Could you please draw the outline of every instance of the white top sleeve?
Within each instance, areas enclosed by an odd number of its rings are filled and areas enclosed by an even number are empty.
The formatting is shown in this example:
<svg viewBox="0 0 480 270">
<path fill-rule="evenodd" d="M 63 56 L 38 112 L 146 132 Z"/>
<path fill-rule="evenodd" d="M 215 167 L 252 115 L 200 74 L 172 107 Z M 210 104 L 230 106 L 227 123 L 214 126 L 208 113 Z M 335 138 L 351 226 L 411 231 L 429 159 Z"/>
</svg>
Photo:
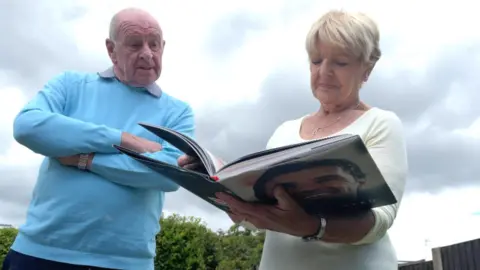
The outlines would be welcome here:
<svg viewBox="0 0 480 270">
<path fill-rule="evenodd" d="M 404 138 L 403 127 L 400 119 L 393 113 L 387 113 L 386 116 L 381 118 L 371 131 L 365 143 L 371 155 L 392 191 L 397 200 L 396 204 L 379 207 L 372 209 L 375 219 L 375 223 L 373 227 L 362 240 L 352 244 L 357 245 L 372 243 L 382 238 L 393 224 L 404 192 L 405 184 L 408 171 L 408 166 L 406 150 L 406 144 Z"/>
</svg>

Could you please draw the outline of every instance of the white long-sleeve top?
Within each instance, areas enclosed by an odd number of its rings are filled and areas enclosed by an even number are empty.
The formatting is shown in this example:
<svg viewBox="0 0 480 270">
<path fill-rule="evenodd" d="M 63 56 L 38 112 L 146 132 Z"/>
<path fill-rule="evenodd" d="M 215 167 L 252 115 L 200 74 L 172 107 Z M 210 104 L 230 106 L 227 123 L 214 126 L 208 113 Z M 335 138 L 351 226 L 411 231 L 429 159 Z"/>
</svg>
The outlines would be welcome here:
<svg viewBox="0 0 480 270">
<path fill-rule="evenodd" d="M 374 208 L 375 225 L 365 237 L 357 243 L 347 244 L 328 243 L 320 241 L 304 242 L 301 238 L 285 234 L 270 231 L 266 231 L 266 237 L 260 266 L 260 270 L 394 270 L 398 269 L 396 253 L 386 231 L 393 225 L 404 191 L 408 168 L 405 142 L 402 123 L 395 113 L 374 107 L 367 111 L 350 125 L 334 135 L 345 134 L 357 134 L 362 138 L 375 162 L 398 201 L 397 204 Z M 285 122 L 278 127 L 268 142 L 267 149 L 305 141 L 301 138 L 299 133 L 303 117 Z"/>
</svg>

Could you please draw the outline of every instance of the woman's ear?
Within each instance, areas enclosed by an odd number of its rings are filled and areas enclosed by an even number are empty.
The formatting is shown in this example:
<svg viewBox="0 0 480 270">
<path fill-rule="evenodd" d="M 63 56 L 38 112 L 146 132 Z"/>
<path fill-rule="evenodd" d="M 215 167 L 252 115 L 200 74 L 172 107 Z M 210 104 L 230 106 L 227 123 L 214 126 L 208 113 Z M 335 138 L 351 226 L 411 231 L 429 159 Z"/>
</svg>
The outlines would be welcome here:
<svg viewBox="0 0 480 270">
<path fill-rule="evenodd" d="M 369 67 L 365 70 L 362 80 L 363 78 L 363 82 L 367 82 L 369 78 L 371 72 L 373 68 L 374 67 Z"/>
</svg>

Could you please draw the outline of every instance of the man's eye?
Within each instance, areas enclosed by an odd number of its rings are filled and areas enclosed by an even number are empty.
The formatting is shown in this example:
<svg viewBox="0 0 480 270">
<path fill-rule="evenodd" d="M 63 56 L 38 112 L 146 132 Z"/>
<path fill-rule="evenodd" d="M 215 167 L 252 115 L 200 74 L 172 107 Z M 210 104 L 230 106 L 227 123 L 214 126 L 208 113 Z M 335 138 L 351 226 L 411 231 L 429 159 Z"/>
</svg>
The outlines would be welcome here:
<svg viewBox="0 0 480 270">
<path fill-rule="evenodd" d="M 157 50 L 161 48 L 160 42 L 156 41 L 155 42 L 151 42 L 150 45 L 149 45 L 152 50 Z"/>
</svg>

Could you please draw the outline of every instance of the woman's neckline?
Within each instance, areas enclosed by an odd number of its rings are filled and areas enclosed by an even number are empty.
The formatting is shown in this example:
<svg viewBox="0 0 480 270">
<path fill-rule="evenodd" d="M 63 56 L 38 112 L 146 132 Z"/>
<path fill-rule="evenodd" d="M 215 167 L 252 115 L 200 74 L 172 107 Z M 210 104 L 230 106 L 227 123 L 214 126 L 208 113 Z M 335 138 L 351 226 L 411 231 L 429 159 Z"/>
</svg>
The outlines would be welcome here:
<svg viewBox="0 0 480 270">
<path fill-rule="evenodd" d="M 338 131 L 328 135 L 321 137 L 310 139 L 306 139 L 301 136 L 301 129 L 305 118 L 311 115 L 312 114 L 309 114 L 305 115 L 299 119 L 300 123 L 299 127 L 297 131 L 297 137 L 302 141 L 308 141 L 321 139 L 338 135 L 344 132 L 349 128 L 350 128 L 355 125 L 362 119 L 367 115 L 368 115 L 370 111 L 371 111 L 377 108 L 375 107 L 370 107 L 369 109 L 365 111 L 356 119 L 351 123 L 345 127 Z"/>
</svg>

